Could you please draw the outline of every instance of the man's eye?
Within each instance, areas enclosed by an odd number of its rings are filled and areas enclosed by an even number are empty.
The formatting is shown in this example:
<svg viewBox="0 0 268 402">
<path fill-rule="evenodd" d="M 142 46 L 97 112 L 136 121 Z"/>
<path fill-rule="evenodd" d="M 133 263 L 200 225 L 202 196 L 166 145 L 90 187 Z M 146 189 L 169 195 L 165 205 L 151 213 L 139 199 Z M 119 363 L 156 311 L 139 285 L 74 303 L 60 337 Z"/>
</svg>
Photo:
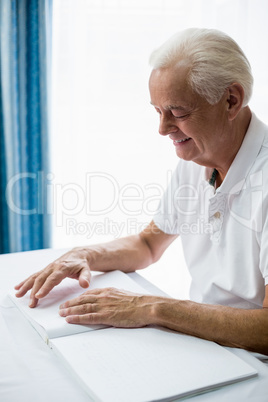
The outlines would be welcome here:
<svg viewBox="0 0 268 402">
<path fill-rule="evenodd" d="M 177 116 L 173 114 L 174 117 L 178 119 L 183 119 L 189 116 L 188 115 L 188 114 Z"/>
</svg>

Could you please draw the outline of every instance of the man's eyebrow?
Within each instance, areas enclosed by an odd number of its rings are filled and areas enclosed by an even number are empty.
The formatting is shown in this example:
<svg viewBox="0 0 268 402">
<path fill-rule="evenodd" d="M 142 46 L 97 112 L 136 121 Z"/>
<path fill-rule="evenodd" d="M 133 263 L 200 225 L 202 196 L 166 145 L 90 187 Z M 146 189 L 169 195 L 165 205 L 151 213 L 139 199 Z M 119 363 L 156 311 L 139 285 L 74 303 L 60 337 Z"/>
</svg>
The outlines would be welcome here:
<svg viewBox="0 0 268 402">
<path fill-rule="evenodd" d="M 176 105 L 167 105 L 169 106 L 165 107 L 165 109 L 170 110 L 178 110 L 185 111 L 186 108 L 182 106 Z"/>
<path fill-rule="evenodd" d="M 186 109 L 185 107 L 177 105 L 169 105 L 164 108 L 167 110 L 178 110 L 185 111 Z M 151 101 L 150 104 L 155 107 L 158 107 L 156 106 L 155 106 Z"/>
</svg>

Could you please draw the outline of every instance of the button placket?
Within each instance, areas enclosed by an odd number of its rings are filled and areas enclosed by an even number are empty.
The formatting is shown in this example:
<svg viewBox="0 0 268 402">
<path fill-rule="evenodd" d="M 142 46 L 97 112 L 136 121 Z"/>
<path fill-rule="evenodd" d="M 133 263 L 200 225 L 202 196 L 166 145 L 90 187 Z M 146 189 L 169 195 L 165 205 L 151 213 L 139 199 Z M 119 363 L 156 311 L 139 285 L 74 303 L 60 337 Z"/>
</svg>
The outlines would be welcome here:
<svg viewBox="0 0 268 402">
<path fill-rule="evenodd" d="M 211 234 L 210 239 L 214 242 L 219 242 L 219 240 L 222 228 L 225 210 L 226 202 L 226 196 L 223 194 L 215 194 L 215 196 L 214 197 L 210 199 L 209 210 L 209 222 L 211 226 Z"/>
</svg>

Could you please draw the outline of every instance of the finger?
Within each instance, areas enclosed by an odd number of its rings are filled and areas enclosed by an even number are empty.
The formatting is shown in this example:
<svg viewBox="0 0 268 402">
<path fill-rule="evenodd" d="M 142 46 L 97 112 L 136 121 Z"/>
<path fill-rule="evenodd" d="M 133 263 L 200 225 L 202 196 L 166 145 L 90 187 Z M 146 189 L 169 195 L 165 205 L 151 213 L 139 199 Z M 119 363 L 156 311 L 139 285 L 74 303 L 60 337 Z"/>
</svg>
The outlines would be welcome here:
<svg viewBox="0 0 268 402">
<path fill-rule="evenodd" d="M 97 297 L 94 295 L 90 295 L 86 292 L 80 296 L 67 301 L 60 305 L 59 309 L 63 309 L 76 306 L 85 304 L 90 303 L 96 303 L 97 301 Z"/>
<path fill-rule="evenodd" d="M 36 294 L 43 285 L 45 282 L 49 274 L 49 273 L 44 272 L 42 273 L 36 277 L 32 287 L 31 296 L 29 297 L 35 296 Z"/>
<path fill-rule="evenodd" d="M 14 286 L 14 289 L 19 290 L 26 282 L 30 280 L 34 277 L 36 277 L 37 272 L 36 274 L 35 272 L 35 274 L 30 276 L 22 281 L 18 284 Z"/>
<path fill-rule="evenodd" d="M 85 303 L 87 304 L 84 304 L 68 308 L 62 309 L 59 310 L 59 315 L 63 317 L 65 317 L 73 315 L 83 315 L 91 313 L 95 313 L 98 311 L 98 307 L 97 304 L 89 303 Z"/>
<path fill-rule="evenodd" d="M 29 307 L 31 308 L 35 308 L 37 305 L 39 300 L 33 296 L 33 297 L 30 298 Z"/>
<path fill-rule="evenodd" d="M 18 284 L 14 286 L 14 289 L 18 290 L 22 287 L 25 282 L 25 280 L 23 281 Z"/>
<path fill-rule="evenodd" d="M 59 308 L 62 309 L 69 307 L 71 307 L 87 303 L 96 303 L 101 300 L 101 298 L 103 294 L 107 295 L 107 290 L 110 290 L 110 288 L 95 288 L 97 289 L 92 289 L 85 292 L 81 295 L 75 298 L 69 300 L 60 305 Z"/>
<path fill-rule="evenodd" d="M 79 283 L 82 288 L 85 288 L 89 287 L 90 282 L 91 278 L 91 272 L 88 266 L 86 266 L 86 267 L 82 269 L 80 274 L 79 277 Z"/>
<path fill-rule="evenodd" d="M 49 275 L 49 276 L 45 275 L 39 279 L 39 283 L 36 283 L 36 289 L 34 285 L 32 292 L 33 296 L 34 296 L 39 299 L 43 298 L 44 297 L 57 285 L 62 282 L 63 279 L 67 277 L 65 273 L 60 271 L 56 271 Z"/>
<path fill-rule="evenodd" d="M 38 302 L 38 300 L 44 297 L 57 285 L 64 279 L 66 275 L 59 271 L 50 274 L 50 276 L 48 272 L 42 272 L 36 279 L 31 291 L 29 307 L 33 308 L 37 306 Z"/>
<path fill-rule="evenodd" d="M 65 319 L 67 323 L 73 324 L 90 325 L 105 324 L 105 319 L 101 314 L 97 313 L 90 313 L 92 314 L 78 315 L 71 315 L 66 317 Z"/>
<path fill-rule="evenodd" d="M 25 295 L 28 291 L 29 290 L 33 287 L 36 277 L 36 275 L 35 275 L 31 277 L 30 277 L 16 286 L 15 289 L 18 289 L 18 292 L 14 295 L 17 297 L 21 297 Z"/>
</svg>

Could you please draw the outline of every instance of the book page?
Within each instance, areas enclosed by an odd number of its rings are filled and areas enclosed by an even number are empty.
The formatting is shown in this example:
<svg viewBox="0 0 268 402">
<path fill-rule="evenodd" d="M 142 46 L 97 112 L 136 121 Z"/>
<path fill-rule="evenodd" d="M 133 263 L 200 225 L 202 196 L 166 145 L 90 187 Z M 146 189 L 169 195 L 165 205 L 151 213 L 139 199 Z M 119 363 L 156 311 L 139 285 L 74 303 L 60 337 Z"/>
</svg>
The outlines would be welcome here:
<svg viewBox="0 0 268 402">
<path fill-rule="evenodd" d="M 92 273 L 92 277 L 90 285 L 87 289 L 81 288 L 77 280 L 67 278 L 60 284 L 53 289 L 48 296 L 40 300 L 36 308 L 28 308 L 29 300 L 29 293 L 22 298 L 17 298 L 13 295 L 10 296 L 19 309 L 25 314 L 35 328 L 45 340 L 68 335 L 104 328 L 102 325 L 85 325 L 69 324 L 66 322 L 64 317 L 59 316 L 59 305 L 64 302 L 80 295 L 87 290 L 92 289 L 110 287 L 120 288 L 134 292 L 144 294 L 148 293 L 147 291 L 137 284 L 125 274 L 120 271 L 112 271 L 107 273 L 101 274 Z"/>
<path fill-rule="evenodd" d="M 66 361 L 90 395 L 104 402 L 137 402 L 165 400 L 173 400 L 202 392 L 256 375 L 257 371 L 232 353 L 215 343 L 160 328 L 147 327 L 145 328 L 131 329 L 109 328 L 99 331 L 55 339 L 51 342 L 52 346 Z"/>
</svg>

